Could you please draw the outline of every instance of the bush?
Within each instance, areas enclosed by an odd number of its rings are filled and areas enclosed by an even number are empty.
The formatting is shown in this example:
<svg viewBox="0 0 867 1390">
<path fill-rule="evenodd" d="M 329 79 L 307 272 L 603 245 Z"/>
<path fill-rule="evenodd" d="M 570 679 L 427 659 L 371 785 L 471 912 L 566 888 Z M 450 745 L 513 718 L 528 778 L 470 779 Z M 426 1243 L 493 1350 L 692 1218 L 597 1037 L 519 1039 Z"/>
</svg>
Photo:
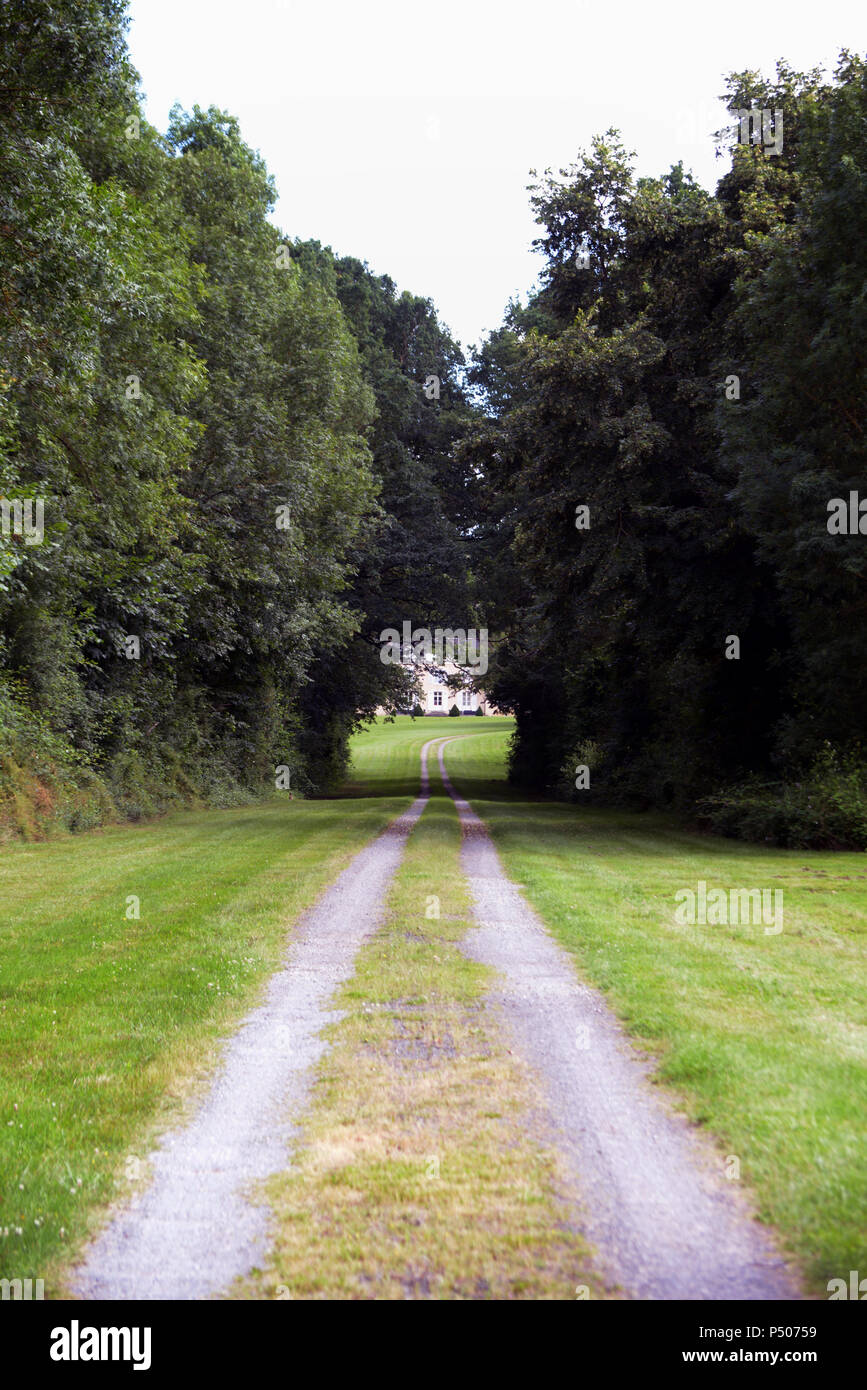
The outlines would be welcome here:
<svg viewBox="0 0 867 1390">
<path fill-rule="evenodd" d="M 756 780 L 724 789 L 701 800 L 696 807 L 702 824 L 713 831 L 734 838 L 769 843 L 787 848 L 842 849 L 867 849 L 867 766 L 853 758 L 844 758 L 827 743 L 802 781 L 791 783 L 764 783 Z"/>
<path fill-rule="evenodd" d="M 551 790 L 558 799 L 577 801 L 584 805 L 588 803 L 591 795 L 590 788 L 578 792 L 575 785 L 577 768 L 585 765 L 591 773 L 591 785 L 595 792 L 601 783 L 600 768 L 603 763 L 602 747 L 595 741 L 585 738 L 576 743 L 560 768 L 559 775 Z"/>
<path fill-rule="evenodd" d="M 460 717 L 460 711 L 456 703 L 452 705 L 449 711 L 449 717 Z"/>
<path fill-rule="evenodd" d="M 0 680 L 0 842 L 14 836 L 30 840 L 41 839 L 57 830 L 85 828 L 117 819 L 117 812 L 106 784 L 85 765 L 83 756 L 51 728 L 47 720 L 28 706 L 23 685 L 4 675 Z"/>
<path fill-rule="evenodd" d="M 481 707 L 477 707 L 474 712 L 474 715 L 484 717 L 484 712 Z"/>
<path fill-rule="evenodd" d="M 416 703 L 411 711 L 411 715 L 413 718 L 420 717 L 424 717 L 424 711 L 422 707 L 419 703 Z"/>
<path fill-rule="evenodd" d="M 79 831 L 122 820 L 136 821 L 165 812 L 171 807 L 240 806 L 273 794 L 273 783 L 263 773 L 254 747 L 230 736 L 208 739 L 194 721 L 184 720 L 182 708 L 170 732 L 175 743 L 151 736 L 145 752 L 127 744 L 96 766 L 90 766 L 87 755 L 53 730 L 47 720 L 29 707 L 23 685 L 6 675 L 0 675 L 0 843 L 14 836 L 36 841 L 59 831 Z M 301 790 L 305 790 L 304 764 L 299 758 Z M 245 769 L 243 779 L 234 774 L 238 767 Z"/>
</svg>

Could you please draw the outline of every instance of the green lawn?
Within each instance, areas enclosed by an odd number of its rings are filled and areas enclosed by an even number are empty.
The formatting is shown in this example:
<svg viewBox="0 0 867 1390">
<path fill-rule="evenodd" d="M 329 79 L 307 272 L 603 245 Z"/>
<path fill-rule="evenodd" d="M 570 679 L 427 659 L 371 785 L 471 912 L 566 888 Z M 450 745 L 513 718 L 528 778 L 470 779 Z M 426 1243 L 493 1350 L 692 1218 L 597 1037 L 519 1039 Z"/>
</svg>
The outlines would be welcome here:
<svg viewBox="0 0 867 1390">
<path fill-rule="evenodd" d="M 98 1212 L 137 1171 L 158 1126 L 174 1120 L 196 1081 L 208 1076 L 218 1042 L 256 1001 L 261 985 L 280 962 L 291 923 L 364 845 L 418 793 L 420 746 L 460 722 L 449 718 L 412 721 L 407 717 L 359 734 L 353 784 L 346 799 L 304 801 L 283 799 L 244 809 L 173 814 L 149 823 L 61 836 L 47 843 L 3 845 L 0 860 L 0 1277 L 46 1277 L 49 1297 L 60 1269 L 80 1245 Z"/>
<path fill-rule="evenodd" d="M 867 1268 L 867 897 L 867 856 L 771 850 L 687 832 L 666 818 L 523 800 L 503 788 L 506 730 L 500 736 L 451 744 L 444 755 L 451 778 L 489 825 L 507 870 L 561 942 L 573 953 L 580 973 L 603 990 L 634 1038 L 659 1053 L 662 1077 L 676 1089 L 688 1112 L 717 1136 L 722 1152 L 740 1158 L 741 1178 L 753 1186 L 762 1217 L 777 1225 L 821 1293 L 829 1279 Z M 766 887 L 783 891 L 783 931 L 766 935 L 762 926 L 680 926 L 675 919 L 675 893 L 704 879 L 710 888 Z"/>
<path fill-rule="evenodd" d="M 379 718 L 375 724 L 354 736 L 352 744 L 352 770 L 345 792 L 347 796 L 415 795 L 419 789 L 419 751 L 425 743 L 436 738 L 472 737 L 476 740 L 493 740 L 499 748 L 506 730 L 510 734 L 514 726 L 513 720 L 499 717 L 423 717 L 397 716 L 391 723 Z"/>
<path fill-rule="evenodd" d="M 491 827 L 507 869 L 575 959 L 579 973 L 603 988 L 634 1038 L 659 1053 L 662 1075 L 689 1112 L 718 1136 L 721 1154 L 737 1155 L 764 1217 L 778 1227 L 822 1293 L 828 1279 L 867 1269 L 867 1135 L 867 969 L 867 860 L 864 855 L 772 851 L 686 832 L 673 821 L 527 799 L 504 784 L 504 761 L 511 720 L 400 718 L 357 735 L 351 780 L 343 797 L 317 801 L 284 800 L 239 810 L 177 813 L 148 824 L 94 831 L 38 844 L 4 845 L 0 862 L 0 1276 L 45 1278 L 49 1297 L 102 1207 L 124 1189 L 129 1156 L 146 1154 L 158 1126 L 174 1120 L 212 1066 L 217 1043 L 253 1004 L 282 955 L 292 923 L 339 871 L 418 791 L 418 751 L 429 738 L 456 738 L 445 754 L 451 776 Z M 675 893 L 702 880 L 712 887 L 782 888 L 785 928 L 776 936 L 750 926 L 684 927 L 675 920 Z M 126 915 L 133 897 L 139 900 L 139 917 Z"/>
<path fill-rule="evenodd" d="M 194 1078 L 207 1075 L 216 1043 L 255 1002 L 260 986 L 282 958 L 288 926 L 363 845 L 407 805 L 407 797 L 348 801 L 279 801 L 246 809 L 176 814 L 142 826 L 88 832 L 40 844 L 3 846 L 0 865 L 0 1276 L 45 1278 L 48 1297 L 56 1286 L 55 1271 L 80 1243 L 96 1208 L 113 1198 L 147 1148 L 155 1123 L 175 1118 Z M 138 897 L 140 916 L 127 918 L 130 896 Z"/>
</svg>

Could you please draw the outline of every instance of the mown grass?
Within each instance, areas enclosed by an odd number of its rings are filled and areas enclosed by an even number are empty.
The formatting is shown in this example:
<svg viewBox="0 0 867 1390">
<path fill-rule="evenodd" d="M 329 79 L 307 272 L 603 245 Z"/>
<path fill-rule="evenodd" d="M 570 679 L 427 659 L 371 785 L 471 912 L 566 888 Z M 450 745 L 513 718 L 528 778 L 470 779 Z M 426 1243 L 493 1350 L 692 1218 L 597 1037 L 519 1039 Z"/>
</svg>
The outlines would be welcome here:
<svg viewBox="0 0 867 1390">
<path fill-rule="evenodd" d="M 445 752 L 450 774 L 492 829 L 508 871 L 574 956 L 580 972 L 605 990 L 634 1038 L 660 1055 L 660 1076 L 740 1163 L 764 1219 L 775 1224 L 822 1294 L 828 1279 L 867 1266 L 866 1115 L 867 1111 L 867 863 L 863 855 L 772 851 L 686 832 L 670 819 L 580 808 L 519 797 L 502 780 L 511 720 L 405 720 L 375 726 L 356 737 L 351 795 L 333 801 L 281 802 L 239 810 L 176 814 L 136 828 L 115 828 L 0 850 L 0 1277 L 45 1278 L 48 1297 L 62 1288 L 61 1273 L 111 1200 L 126 1188 L 126 1159 L 146 1152 L 159 1125 L 176 1120 L 198 1081 L 210 1075 L 218 1044 L 253 1003 L 281 956 L 291 922 L 418 790 L 418 750 L 433 736 L 460 738 Z M 535 1297 L 583 1281 L 581 1245 L 559 1228 L 551 1157 L 515 1141 L 515 1121 L 532 1101 L 530 1085 L 480 1006 L 483 975 L 455 951 L 467 910 L 456 862 L 453 813 L 437 797 L 410 846 L 387 931 L 364 952 L 347 1019 L 318 1093 L 309 1158 L 276 1195 L 301 1204 L 260 1287 L 269 1293 L 299 1271 L 293 1291 Z M 711 886 L 783 888 L 785 929 L 776 937 L 754 927 L 681 927 L 674 920 L 675 892 L 703 879 Z M 425 919 L 423 901 L 439 896 L 441 919 Z M 361 1158 L 328 1148 L 359 1138 Z M 427 1178 L 429 1158 L 438 1157 L 440 1180 Z M 366 1203 L 378 1214 L 366 1236 Z M 139 917 L 127 916 L 132 895 L 139 899 Z"/>
<path fill-rule="evenodd" d="M 352 762 L 349 781 L 344 789 L 344 796 L 415 795 L 418 788 L 420 751 L 425 743 L 435 738 L 472 737 L 479 740 L 492 737 L 498 743 L 506 730 L 511 733 L 515 721 L 498 717 L 423 717 L 397 716 L 392 722 L 378 717 L 375 723 L 354 736 L 352 743 Z"/>
<path fill-rule="evenodd" d="M 385 926 L 360 954 L 355 974 L 336 1001 L 346 1016 L 329 1030 L 331 1048 L 321 1064 L 311 1109 L 293 1165 L 265 1186 L 274 1214 L 274 1243 L 267 1268 L 237 1286 L 235 1296 L 291 1298 L 567 1298 L 600 1296 L 583 1241 L 569 1226 L 552 1152 L 532 1139 L 531 1111 L 537 1101 L 528 1072 L 507 1048 L 501 1029 L 484 1004 L 490 972 L 462 955 L 457 944 L 470 927 L 467 889 L 459 863 L 460 829 L 452 801 L 440 795 L 431 799 L 410 839 L 404 859 L 387 898 Z"/>
<path fill-rule="evenodd" d="M 499 737 L 463 741 L 445 749 L 448 773 L 488 823 L 507 871 L 574 957 L 582 974 L 603 990 L 635 1039 L 657 1051 L 661 1078 L 675 1088 L 689 1114 L 715 1134 L 723 1151 L 740 1158 L 741 1178 L 754 1188 L 761 1217 L 778 1228 L 819 1294 L 826 1292 L 827 1280 L 867 1266 L 867 861 L 863 854 L 772 850 L 685 831 L 667 818 L 524 800 L 503 790 L 505 731 Z M 783 890 L 783 931 L 767 935 L 762 925 L 680 926 L 675 919 L 675 893 L 704 879 L 712 889 L 764 887 Z"/>
<path fill-rule="evenodd" d="M 255 1002 L 260 986 L 281 960 L 290 924 L 365 843 L 408 804 L 405 797 L 349 802 L 279 801 L 242 810 L 178 813 L 143 826 L 88 832 L 36 845 L 6 845 L 0 854 L 0 1277 L 44 1277 L 49 1298 L 59 1289 L 60 1269 L 78 1249 L 102 1209 L 137 1171 L 128 1158 L 145 1154 L 158 1124 L 176 1118 L 194 1080 L 210 1073 L 217 1043 Z"/>
<path fill-rule="evenodd" d="M 416 721 L 404 746 L 391 746 L 385 776 L 377 764 L 383 754 L 381 725 L 359 739 L 374 746 L 355 772 L 355 799 L 322 801 L 283 800 L 238 810 L 174 813 L 150 823 L 59 836 L 47 844 L 5 844 L 0 854 L 0 1277 L 44 1278 L 49 1297 L 61 1287 L 63 1273 L 108 1204 L 136 1178 L 158 1127 L 176 1121 L 192 1085 L 211 1073 L 218 1043 L 255 1002 L 261 985 L 280 961 L 292 922 L 351 859 L 419 790 L 419 747 L 444 721 Z"/>
</svg>

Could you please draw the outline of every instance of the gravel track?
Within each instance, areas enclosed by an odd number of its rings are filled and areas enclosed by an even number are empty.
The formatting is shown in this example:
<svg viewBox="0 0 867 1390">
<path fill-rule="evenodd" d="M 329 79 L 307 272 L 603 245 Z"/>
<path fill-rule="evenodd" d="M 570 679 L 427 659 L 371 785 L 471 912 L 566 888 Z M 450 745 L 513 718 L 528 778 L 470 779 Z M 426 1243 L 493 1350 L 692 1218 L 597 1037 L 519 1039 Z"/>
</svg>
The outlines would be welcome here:
<svg viewBox="0 0 867 1390">
<path fill-rule="evenodd" d="M 269 982 L 264 1003 L 251 1012 L 227 1044 L 210 1092 L 190 1122 L 165 1134 L 151 1157 L 152 1180 L 145 1190 L 116 1212 L 72 1275 L 71 1293 L 86 1299 L 200 1299 L 217 1295 L 261 1261 L 267 1249 L 268 1209 L 249 1194 L 253 1183 L 287 1167 L 318 1061 L 325 1049 L 322 1028 L 343 1015 L 328 1006 L 336 990 L 351 976 L 357 951 L 381 923 L 386 890 L 429 795 L 427 754 L 435 742 L 445 790 L 455 802 L 464 832 L 462 860 L 475 901 L 478 925 L 462 943 L 467 955 L 497 970 L 499 982 L 490 996 L 517 1050 L 531 1065 L 539 1082 L 546 1113 L 537 1120 L 539 1142 L 558 1147 L 580 1199 L 574 1219 L 596 1248 L 599 1271 L 629 1297 L 648 1299 L 798 1299 L 798 1282 L 740 1195 L 723 1178 L 721 1157 L 702 1134 L 674 1112 L 648 1080 L 653 1068 L 635 1054 L 601 994 L 579 982 L 571 957 L 552 938 L 504 871 L 485 825 L 453 788 L 445 770 L 442 738 L 427 742 L 421 752 L 421 791 L 410 809 L 360 852 L 299 922 L 281 968 Z"/>
<path fill-rule="evenodd" d="M 462 861 L 474 898 L 478 925 L 462 943 L 467 956 L 497 969 L 499 981 L 491 996 L 513 1037 L 515 1049 L 529 1061 L 538 1078 L 547 1110 L 538 1137 L 543 1144 L 556 1143 L 582 1199 L 577 1223 L 597 1249 L 599 1269 L 629 1297 L 658 1300 L 774 1300 L 802 1298 L 798 1283 L 766 1231 L 752 1216 L 745 1200 L 724 1177 L 722 1158 L 705 1136 L 669 1107 L 649 1079 L 653 1068 L 638 1057 L 601 994 L 579 982 L 572 959 L 549 933 L 505 873 L 485 825 L 447 779 L 441 744 L 437 753 L 445 787 L 456 805 L 464 831 Z"/>
<path fill-rule="evenodd" d="M 264 1003 L 250 1014 L 229 1041 L 208 1096 L 189 1123 L 164 1135 L 151 1158 L 152 1182 L 118 1213 L 92 1244 L 70 1282 L 73 1294 L 85 1299 L 202 1299 L 219 1293 L 261 1261 L 267 1247 L 268 1210 L 249 1196 L 251 1184 L 287 1167 L 298 1120 L 307 1103 L 315 1065 L 325 1049 L 322 1028 L 343 1015 L 327 1007 L 337 988 L 351 976 L 357 951 L 380 923 L 387 887 L 400 862 L 408 836 L 428 798 L 427 754 L 431 740 L 421 751 L 421 793 L 408 811 L 361 851 L 299 922 L 281 968 L 270 980 Z"/>
</svg>

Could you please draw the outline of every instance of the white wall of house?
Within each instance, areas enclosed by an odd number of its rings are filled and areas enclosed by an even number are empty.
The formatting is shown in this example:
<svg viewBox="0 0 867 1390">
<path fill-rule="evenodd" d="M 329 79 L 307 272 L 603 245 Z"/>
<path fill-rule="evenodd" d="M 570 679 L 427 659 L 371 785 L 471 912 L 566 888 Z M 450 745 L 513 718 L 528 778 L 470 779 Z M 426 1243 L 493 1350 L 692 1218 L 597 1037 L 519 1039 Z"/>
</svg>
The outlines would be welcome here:
<svg viewBox="0 0 867 1390">
<path fill-rule="evenodd" d="M 479 692 L 468 690 L 453 691 L 443 682 L 438 681 L 435 677 L 426 676 L 423 680 L 425 698 L 423 707 L 426 713 L 433 714 L 447 713 L 455 703 L 462 713 L 474 713 L 479 706 L 480 700 Z M 484 705 L 483 695 L 480 702 Z"/>
<path fill-rule="evenodd" d="M 492 713 L 496 712 L 488 703 L 484 692 L 468 688 L 456 690 L 450 689 L 446 681 L 426 671 L 421 671 L 420 678 L 423 694 L 422 707 L 426 715 L 447 715 L 455 703 L 462 715 L 472 715 L 480 707 L 484 713 Z M 450 661 L 443 668 L 447 675 L 457 674 L 460 668 Z"/>
<path fill-rule="evenodd" d="M 448 715 L 453 705 L 457 704 L 459 710 L 462 715 L 473 715 L 479 707 L 486 714 L 499 714 L 498 710 L 488 702 L 484 692 L 467 688 L 456 690 L 450 689 L 445 681 L 422 669 L 418 674 L 422 693 L 420 702 L 425 716 Z M 448 662 L 442 669 L 449 675 L 457 674 L 460 668 L 453 662 Z M 411 657 L 407 659 L 407 666 L 412 665 Z M 384 714 L 385 710 L 381 709 L 377 713 Z M 472 672 L 466 672 L 468 679 Z"/>
</svg>

